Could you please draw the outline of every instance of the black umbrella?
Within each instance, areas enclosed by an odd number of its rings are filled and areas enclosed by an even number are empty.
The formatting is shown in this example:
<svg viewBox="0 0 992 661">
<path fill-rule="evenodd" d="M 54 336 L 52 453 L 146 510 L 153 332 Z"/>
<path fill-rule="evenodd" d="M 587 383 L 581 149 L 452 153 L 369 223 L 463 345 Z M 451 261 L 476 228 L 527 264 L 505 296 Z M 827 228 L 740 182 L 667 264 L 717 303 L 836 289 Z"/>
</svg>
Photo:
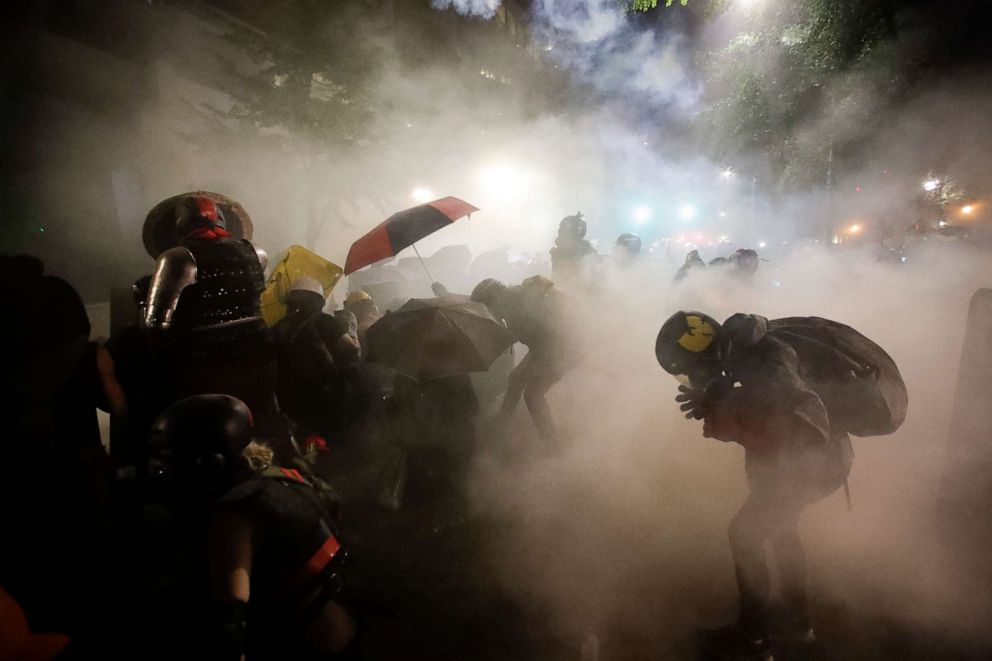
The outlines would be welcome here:
<svg viewBox="0 0 992 661">
<path fill-rule="evenodd" d="M 449 296 L 427 299 L 412 299 L 397 310 L 386 314 L 368 329 L 367 338 L 370 359 L 417 378 L 433 378 L 486 370 L 514 341 L 512 334 L 493 317 L 485 305 L 470 301 L 466 296 Z"/>
</svg>

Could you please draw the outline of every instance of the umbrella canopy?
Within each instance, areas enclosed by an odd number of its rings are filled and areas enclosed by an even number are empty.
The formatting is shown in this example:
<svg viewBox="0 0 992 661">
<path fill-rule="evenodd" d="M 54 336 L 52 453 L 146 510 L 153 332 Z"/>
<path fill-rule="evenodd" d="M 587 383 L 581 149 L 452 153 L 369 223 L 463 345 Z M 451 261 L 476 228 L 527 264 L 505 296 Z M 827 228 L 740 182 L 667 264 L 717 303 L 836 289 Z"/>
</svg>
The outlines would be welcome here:
<svg viewBox="0 0 992 661">
<path fill-rule="evenodd" d="M 374 323 L 367 332 L 370 359 L 417 378 L 434 378 L 487 370 L 496 359 L 514 343 L 513 335 L 492 316 L 487 307 L 462 296 L 446 296 L 441 298 L 412 299 L 394 312 L 389 313 Z"/>
<path fill-rule="evenodd" d="M 392 215 L 352 245 L 347 256 L 344 273 L 349 274 L 365 266 L 394 255 L 423 238 L 465 216 L 480 209 L 456 197 L 446 197 L 426 204 L 419 205 Z"/>
<path fill-rule="evenodd" d="M 342 268 L 300 245 L 293 245 L 273 268 L 260 299 L 263 318 L 267 325 L 273 326 L 287 314 L 286 297 L 290 290 L 292 281 L 304 276 L 315 279 L 323 289 L 325 299 L 342 276 Z"/>
<path fill-rule="evenodd" d="M 225 218 L 227 231 L 236 239 L 251 239 L 253 232 L 253 222 L 240 203 L 224 195 L 206 191 L 197 191 L 185 193 L 168 198 L 157 204 L 146 217 L 142 232 L 142 240 L 147 253 L 155 259 L 163 252 L 179 244 L 179 238 L 176 233 L 176 207 L 191 197 L 206 197 L 214 201 L 220 208 Z"/>
</svg>

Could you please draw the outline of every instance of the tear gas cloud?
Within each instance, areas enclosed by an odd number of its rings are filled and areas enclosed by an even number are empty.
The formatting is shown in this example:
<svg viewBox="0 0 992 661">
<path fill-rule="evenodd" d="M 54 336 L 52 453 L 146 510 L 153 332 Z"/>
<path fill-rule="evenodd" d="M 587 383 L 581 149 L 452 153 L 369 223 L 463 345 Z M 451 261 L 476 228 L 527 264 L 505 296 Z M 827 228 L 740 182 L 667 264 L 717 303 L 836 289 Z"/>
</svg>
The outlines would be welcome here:
<svg viewBox="0 0 992 661">
<path fill-rule="evenodd" d="M 767 316 L 818 315 L 850 324 L 881 344 L 899 364 L 910 391 L 910 413 L 903 429 L 890 437 L 854 440 L 853 512 L 837 494 L 810 509 L 803 523 L 818 611 L 839 607 L 870 626 L 884 620 L 965 637 L 983 634 L 992 610 L 958 599 L 955 571 L 939 550 L 936 503 L 969 296 L 988 281 L 987 257 L 960 245 L 928 245 L 906 265 L 880 264 L 868 248 L 841 254 L 794 240 L 824 222 L 825 191 L 796 192 L 766 184 L 766 165 L 740 153 L 710 161 L 684 130 L 689 118 L 707 108 L 707 67 L 690 61 L 679 29 L 647 26 L 617 12 L 613 1 L 569 2 L 535 1 L 530 40 L 514 36 L 537 53 L 531 68 L 500 69 L 504 62 L 418 57 L 375 22 L 348 25 L 376 48 L 370 88 L 374 142 L 347 148 L 315 148 L 277 127 L 245 133 L 214 112 L 230 110 L 234 100 L 204 84 L 199 63 L 224 59 L 249 67 L 229 46 L 205 41 L 193 18 L 156 24 L 154 43 L 184 43 L 203 57 L 151 57 L 154 65 L 119 82 L 158 90 L 134 123 L 122 128 L 106 116 L 61 114 L 52 130 L 70 140 L 108 139 L 128 158 L 118 169 L 118 211 L 130 251 L 138 251 L 142 216 L 155 202 L 186 189 L 213 189 L 239 199 L 255 219 L 256 242 L 273 254 L 301 242 L 341 264 L 352 242 L 387 215 L 433 196 L 457 195 L 482 210 L 422 242 L 424 256 L 450 244 L 467 244 L 475 254 L 504 247 L 513 256 L 547 252 L 561 217 L 582 210 L 601 253 L 625 230 L 641 235 L 646 245 L 679 235 L 633 271 L 606 273 L 596 292 L 577 293 L 590 342 L 586 362 L 551 392 L 551 406 L 565 439 L 562 453 L 542 456 L 525 412 L 518 413 L 512 439 L 519 458 L 508 463 L 483 452 L 470 480 L 474 507 L 509 523 L 492 556 L 506 589 L 526 608 L 552 614 L 556 635 L 577 642 L 588 630 L 634 647 L 614 649 L 610 658 L 686 658 L 690 631 L 730 613 L 734 583 L 725 527 L 745 495 L 741 448 L 702 439 L 699 423 L 684 421 L 673 400 L 676 384 L 653 360 L 654 337 L 662 321 L 678 308 L 701 309 L 720 319 L 738 310 Z M 992 137 L 988 95 L 974 74 L 923 84 L 865 140 L 871 157 L 835 177 L 830 212 L 837 218 L 911 218 L 913 208 L 898 175 L 922 179 L 929 167 L 961 174 L 983 172 Z M 753 284 L 744 285 L 706 274 L 676 287 L 670 278 L 694 241 L 711 257 L 762 240 L 770 247 Z M 795 148 L 821 150 L 827 134 L 860 131 L 842 107 L 815 114 Z M 433 6 L 484 20 L 498 11 L 496 0 L 433 0 Z M 52 170 L 53 187 L 82 191 L 91 184 L 84 167 Z M 571 76 L 558 102 L 540 101 L 530 77 L 544 81 Z M 468 291 L 481 276 L 523 272 L 453 274 L 444 282 L 452 291 Z M 725 36 L 730 15 L 696 37 L 717 42 Z M 859 88 L 863 108 L 872 106 L 873 77 Z M 132 259 L 134 278 L 152 266 Z M 79 263 L 54 264 L 72 277 Z M 756 196 L 751 188 L 754 176 L 764 181 Z M 464 70 L 480 78 L 468 84 Z"/>
</svg>

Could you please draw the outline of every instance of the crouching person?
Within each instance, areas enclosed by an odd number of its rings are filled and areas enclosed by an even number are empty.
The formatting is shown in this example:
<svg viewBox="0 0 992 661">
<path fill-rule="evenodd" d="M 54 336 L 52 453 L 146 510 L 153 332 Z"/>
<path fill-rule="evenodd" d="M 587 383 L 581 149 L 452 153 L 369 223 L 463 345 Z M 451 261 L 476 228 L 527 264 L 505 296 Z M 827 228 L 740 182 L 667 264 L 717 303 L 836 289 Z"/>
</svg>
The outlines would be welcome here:
<svg viewBox="0 0 992 661">
<path fill-rule="evenodd" d="M 199 506 L 186 511 L 198 511 L 204 526 L 190 525 L 191 534 L 206 534 L 205 545 L 191 545 L 205 550 L 205 591 L 209 603 L 203 611 L 210 659 L 355 659 L 356 622 L 342 600 L 344 552 L 338 537 L 336 503 L 296 471 L 267 465 L 267 457 L 249 459 L 245 451 L 252 439 L 252 417 L 245 403 L 227 395 L 200 395 L 180 400 L 166 409 L 156 421 L 152 434 L 153 473 L 170 476 L 174 490 Z"/>
</svg>

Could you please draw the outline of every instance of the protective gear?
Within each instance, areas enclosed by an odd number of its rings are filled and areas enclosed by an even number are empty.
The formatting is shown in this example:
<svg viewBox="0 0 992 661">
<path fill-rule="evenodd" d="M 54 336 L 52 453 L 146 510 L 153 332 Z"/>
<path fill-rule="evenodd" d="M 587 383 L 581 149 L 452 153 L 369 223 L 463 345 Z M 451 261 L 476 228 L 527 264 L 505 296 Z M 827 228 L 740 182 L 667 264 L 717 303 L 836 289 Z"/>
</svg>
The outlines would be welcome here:
<svg viewBox="0 0 992 661">
<path fill-rule="evenodd" d="M 223 212 L 214 199 L 204 195 L 196 195 L 179 201 L 176 206 L 176 234 L 181 240 L 198 231 L 207 230 L 223 230 L 226 236 L 226 219 Z"/>
<path fill-rule="evenodd" d="M 574 215 L 565 217 L 560 221 L 559 228 L 559 236 L 568 236 L 577 240 L 584 239 L 587 231 L 587 225 L 581 212 L 578 212 Z"/>
<path fill-rule="evenodd" d="M 738 249 L 729 259 L 734 265 L 738 272 L 743 275 L 752 275 L 757 271 L 760 261 L 756 251 L 749 249 Z"/>
<path fill-rule="evenodd" d="M 628 255 L 635 258 L 640 252 L 642 247 L 642 241 L 639 236 L 629 233 L 624 233 L 619 236 L 616 242 L 616 246 L 625 250 Z"/>
<path fill-rule="evenodd" d="M 179 245 L 162 253 L 157 260 L 156 267 L 146 294 L 142 322 L 144 328 L 167 329 L 172 325 L 172 318 L 184 289 L 194 283 L 197 278 L 197 264 L 190 250 Z"/>
<path fill-rule="evenodd" d="M 174 318 L 175 327 L 185 330 L 199 330 L 254 320 L 261 321 L 259 296 L 263 288 L 263 271 L 253 248 L 249 242 L 220 239 L 208 241 L 192 240 L 184 243 L 194 260 L 196 271 L 196 281 L 187 287 L 178 303 Z M 157 283 L 153 277 L 152 291 Z"/>
<path fill-rule="evenodd" d="M 187 397 L 167 407 L 153 423 L 150 441 L 154 462 L 152 474 L 168 473 L 184 481 L 191 480 L 203 486 L 218 486 L 231 468 L 245 466 L 241 454 L 251 441 L 253 424 L 251 413 L 243 402 L 231 396 L 215 394 Z"/>
<path fill-rule="evenodd" d="M 699 269 L 705 269 L 706 265 L 705 263 L 701 258 L 697 250 L 692 250 L 687 255 L 684 264 L 680 267 L 676 273 L 675 278 L 676 281 L 680 281 L 686 277 L 692 270 Z"/>
<path fill-rule="evenodd" d="M 292 281 L 286 300 L 287 307 L 291 310 L 298 310 L 302 309 L 320 311 L 324 306 L 325 302 L 323 287 L 316 279 L 306 276 L 301 276 Z"/>
<path fill-rule="evenodd" d="M 257 258 L 264 272 L 267 267 L 268 263 L 268 256 L 267 252 L 263 249 L 257 246 L 253 245 Z"/>
<path fill-rule="evenodd" d="M 680 410 L 686 413 L 686 418 L 699 420 L 704 418 L 716 403 L 729 393 L 733 386 L 733 378 L 723 376 L 714 378 L 702 388 L 695 388 L 690 385 L 679 385 L 680 394 L 676 397 L 676 401 L 681 403 Z"/>
<path fill-rule="evenodd" d="M 484 304 L 491 308 L 507 293 L 508 289 L 507 285 L 498 280 L 491 278 L 487 278 L 478 283 L 471 293 L 471 300 L 474 302 L 479 302 Z"/>
<path fill-rule="evenodd" d="M 199 198 L 206 198 L 213 201 L 224 219 L 224 231 L 235 240 L 245 239 L 251 240 L 253 232 L 253 223 L 246 211 L 237 201 L 220 194 L 204 191 L 185 193 L 168 198 L 156 205 L 149 213 L 145 220 L 142 230 L 142 238 L 145 249 L 153 259 L 157 259 L 161 253 L 179 244 L 182 236 L 178 234 L 177 220 L 196 207 L 196 203 L 190 201 Z"/>
<path fill-rule="evenodd" d="M 658 362 L 669 373 L 675 375 L 684 374 L 689 376 L 694 388 L 703 388 L 712 377 L 719 374 L 719 370 L 714 370 L 719 356 L 717 337 L 721 327 L 716 320 L 703 313 L 691 311 L 681 311 L 674 314 L 663 324 L 657 337 L 655 351 Z"/>
<path fill-rule="evenodd" d="M 365 300 L 371 300 L 371 296 L 363 290 L 355 290 L 348 293 L 345 299 L 344 304 L 353 304 Z"/>
</svg>

